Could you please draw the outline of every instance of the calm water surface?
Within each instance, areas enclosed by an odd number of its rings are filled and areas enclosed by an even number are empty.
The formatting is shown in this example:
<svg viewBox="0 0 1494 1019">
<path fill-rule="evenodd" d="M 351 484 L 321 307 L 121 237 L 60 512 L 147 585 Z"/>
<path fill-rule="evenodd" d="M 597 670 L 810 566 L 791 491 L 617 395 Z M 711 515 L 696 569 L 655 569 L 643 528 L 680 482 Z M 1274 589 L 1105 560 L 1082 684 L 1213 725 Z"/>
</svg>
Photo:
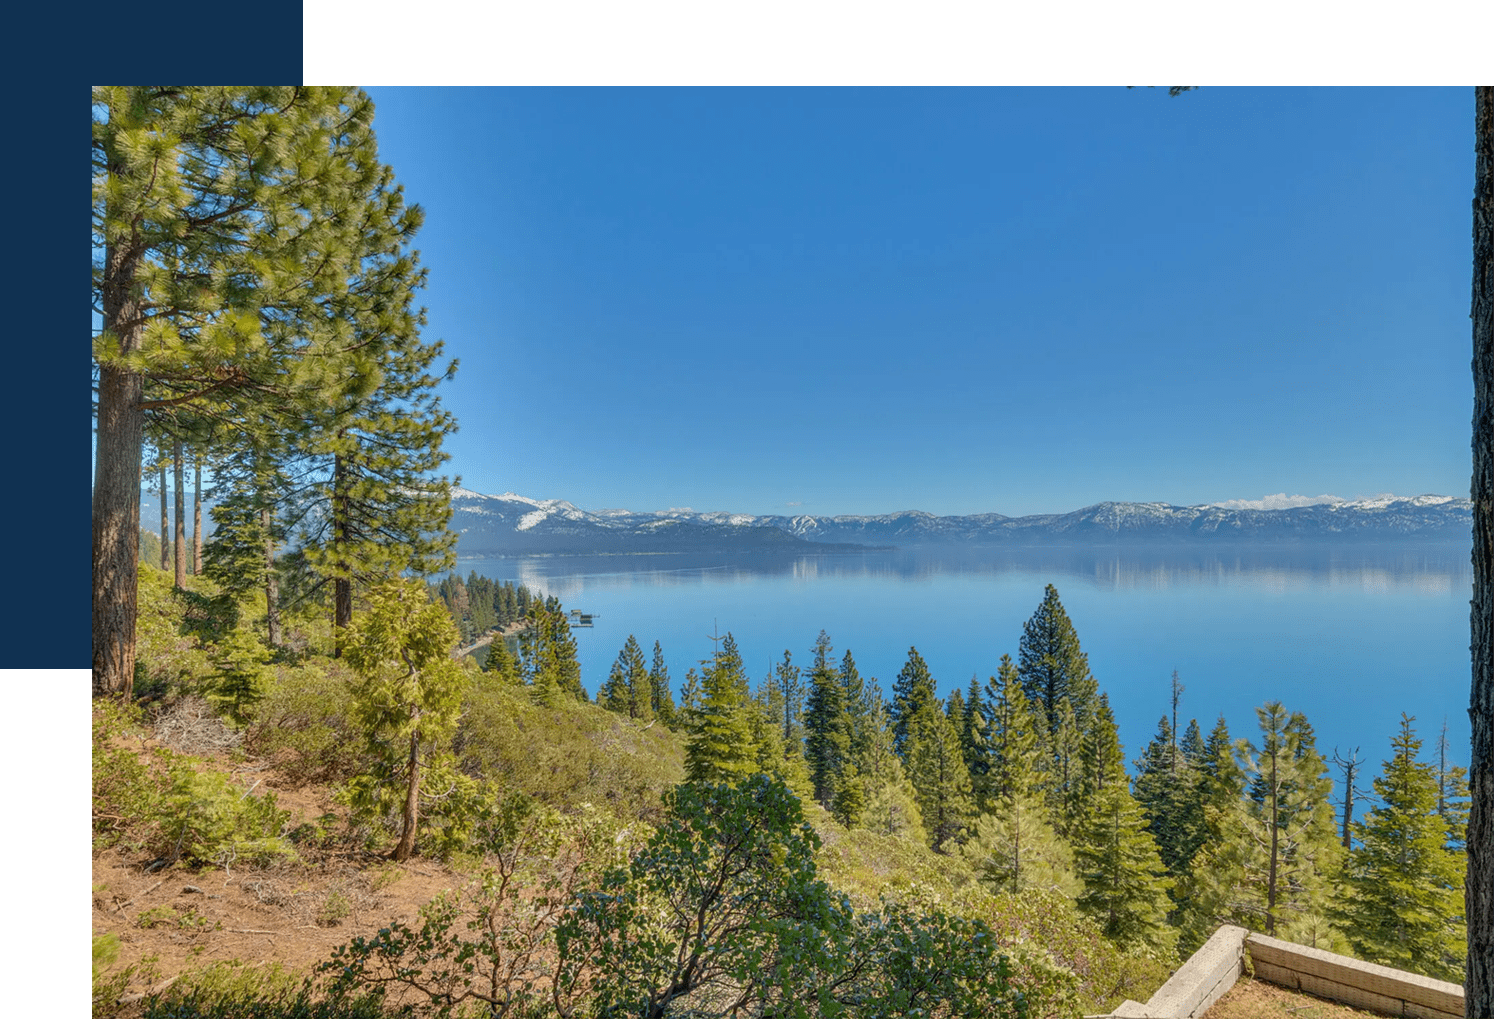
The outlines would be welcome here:
<svg viewBox="0 0 1494 1019">
<path fill-rule="evenodd" d="M 780 558 L 645 556 L 549 557 L 459 561 L 459 572 L 521 582 L 597 617 L 593 628 L 575 630 L 585 687 L 594 695 L 629 634 L 635 634 L 647 652 L 660 641 L 677 691 L 687 669 L 710 656 L 712 632 L 733 633 L 755 685 L 788 650 L 805 667 L 820 629 L 828 631 L 839 657 L 849 647 L 864 678 L 876 677 L 887 694 L 912 645 L 918 647 L 944 694 L 995 673 L 1002 653 L 1015 657 L 1022 629 L 1052 582 L 1073 621 L 1101 689 L 1109 694 L 1129 757 L 1135 758 L 1166 710 L 1171 672 L 1176 668 L 1186 688 L 1179 713 L 1208 729 L 1222 712 L 1235 736 L 1255 734 L 1254 707 L 1271 698 L 1308 715 L 1325 755 L 1357 746 L 1379 769 L 1402 710 L 1415 716 L 1428 753 L 1445 718 L 1456 760 L 1467 759 L 1471 570 L 1466 547 L 1377 547 L 1216 550 L 1059 549 L 977 553 L 893 552 Z"/>
</svg>

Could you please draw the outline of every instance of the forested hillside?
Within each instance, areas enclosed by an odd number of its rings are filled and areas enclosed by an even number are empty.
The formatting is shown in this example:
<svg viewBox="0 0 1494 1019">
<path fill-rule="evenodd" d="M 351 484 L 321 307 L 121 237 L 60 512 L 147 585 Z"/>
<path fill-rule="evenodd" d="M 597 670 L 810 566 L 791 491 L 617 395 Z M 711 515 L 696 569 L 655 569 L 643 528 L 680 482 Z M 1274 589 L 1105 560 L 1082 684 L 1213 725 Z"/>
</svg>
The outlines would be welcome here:
<svg viewBox="0 0 1494 1019">
<path fill-rule="evenodd" d="M 1110 704 L 1051 585 L 994 675 L 944 698 L 915 647 L 887 694 L 823 633 L 801 662 L 790 653 L 753 688 L 728 633 L 713 656 L 673 677 L 663 647 L 628 637 L 594 703 L 583 688 L 563 605 L 477 576 L 430 587 L 396 581 L 374 588 L 340 642 L 327 612 L 302 609 L 281 619 L 286 644 L 272 654 L 254 598 L 235 599 L 204 577 L 175 590 L 167 572 L 142 569 L 141 675 L 135 709 L 95 712 L 95 876 L 122 865 L 201 884 L 210 870 L 237 884 L 313 882 L 339 859 L 359 873 L 431 866 L 457 897 L 440 898 L 383 932 L 364 926 L 301 977 L 219 986 L 231 970 L 182 964 L 183 979 L 141 1007 L 223 1015 L 233 994 L 279 995 L 283 1006 L 333 998 L 375 1011 L 395 1003 L 440 1013 L 445 994 L 478 1000 L 448 953 L 472 959 L 489 996 L 495 981 L 531 1009 L 597 1009 L 613 994 L 636 1004 L 741 995 L 756 1015 L 845 976 L 845 996 L 822 1010 L 850 1016 L 873 989 L 853 975 L 874 967 L 876 995 L 912 994 L 908 979 L 948 1002 L 977 1001 L 986 1014 L 1021 1014 L 1010 995 L 1022 987 L 1044 1014 L 1073 1015 L 1147 994 L 1223 921 L 1432 975 L 1458 978 L 1466 782 L 1443 748 L 1427 757 L 1408 718 L 1374 779 L 1362 759 L 1338 793 L 1308 720 L 1275 702 L 1261 706 L 1247 739 L 1179 717 L 1180 683 L 1154 737 L 1128 768 Z M 100 947 L 125 961 L 98 971 L 99 1010 L 153 964 L 128 945 L 165 925 L 219 963 L 211 911 L 158 905 L 108 916 Z M 500 638 L 484 663 L 451 658 L 465 622 L 525 601 L 515 651 Z M 214 704 L 228 754 L 185 753 L 171 733 L 187 704 Z M 734 866 L 734 852 L 783 862 L 739 873 L 732 886 L 697 886 L 699 868 Z M 714 942 L 666 923 L 673 911 L 724 910 Z M 713 896 L 747 896 L 768 926 L 738 916 Z M 314 795 L 326 809 L 295 817 L 276 798 Z M 934 973 L 901 953 L 914 943 L 944 960 Z M 701 952 L 698 971 L 674 971 L 664 959 Z M 764 958 L 777 960 L 772 988 L 751 977 Z M 805 961 L 796 946 L 828 938 L 832 949 Z M 991 954 L 969 948 L 976 931 L 990 931 Z M 537 894 L 546 904 L 541 927 L 527 910 Z M 1007 974 L 971 989 L 973 972 Z"/>
</svg>

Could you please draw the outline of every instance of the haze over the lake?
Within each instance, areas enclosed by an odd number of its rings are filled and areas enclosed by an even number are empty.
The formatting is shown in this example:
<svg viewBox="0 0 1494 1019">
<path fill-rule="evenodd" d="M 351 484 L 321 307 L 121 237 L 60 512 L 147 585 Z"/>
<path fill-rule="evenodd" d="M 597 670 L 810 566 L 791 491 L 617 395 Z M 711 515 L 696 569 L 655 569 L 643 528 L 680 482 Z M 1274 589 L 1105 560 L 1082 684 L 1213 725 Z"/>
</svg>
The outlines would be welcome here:
<svg viewBox="0 0 1494 1019">
<path fill-rule="evenodd" d="M 1466 494 L 1469 474 L 1468 279 L 1469 97 L 1465 89 L 1202 89 L 1181 95 L 1120 88 L 979 90 L 374 90 L 382 155 L 428 217 L 417 242 L 430 273 L 428 330 L 463 366 L 443 397 L 461 423 L 449 467 L 470 489 L 564 499 L 588 508 L 729 510 L 742 513 L 1063 512 L 1107 499 L 1192 504 L 1269 496 Z"/>
</svg>

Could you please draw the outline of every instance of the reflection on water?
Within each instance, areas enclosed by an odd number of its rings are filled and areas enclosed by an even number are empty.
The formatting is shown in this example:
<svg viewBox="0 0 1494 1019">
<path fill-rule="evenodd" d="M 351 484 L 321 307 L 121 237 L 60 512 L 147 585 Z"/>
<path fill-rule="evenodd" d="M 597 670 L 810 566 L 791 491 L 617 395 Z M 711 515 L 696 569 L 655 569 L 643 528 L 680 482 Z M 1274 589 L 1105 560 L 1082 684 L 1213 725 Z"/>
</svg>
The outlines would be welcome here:
<svg viewBox="0 0 1494 1019">
<path fill-rule="evenodd" d="M 584 686 L 595 692 L 630 633 L 647 648 L 659 640 L 677 688 L 687 669 L 709 658 L 716 633 L 733 632 L 755 683 L 789 650 L 806 660 L 820 629 L 827 630 L 838 652 L 853 650 L 863 677 L 889 691 L 912 646 L 917 646 L 943 694 L 996 672 L 1002 654 L 1016 654 L 1023 627 L 1051 582 L 1058 587 L 1097 678 L 1111 698 L 1125 744 L 1135 752 L 1151 737 L 1176 668 L 1187 687 L 1184 710 L 1207 728 L 1222 713 L 1237 736 L 1254 732 L 1256 706 L 1273 697 L 1309 715 L 1323 749 L 1359 746 L 1383 756 L 1402 710 L 1416 717 L 1428 740 L 1446 718 L 1454 747 L 1467 745 L 1468 615 L 1472 576 L 1468 546 L 1298 546 L 909 550 L 804 556 L 619 555 L 460 560 L 459 572 L 517 581 L 598 617 L 596 627 L 576 631 Z"/>
<path fill-rule="evenodd" d="M 1002 574 L 1075 577 L 1104 590 L 1165 590 L 1170 588 L 1248 586 L 1268 593 L 1328 588 L 1443 596 L 1470 589 L 1473 574 L 1466 546 L 1445 545 L 1382 545 L 1119 548 L 923 549 L 827 555 L 714 555 L 672 554 L 561 556 L 460 560 L 457 571 L 519 581 L 531 588 L 565 599 L 586 587 L 594 590 L 687 585 L 735 584 L 747 580 L 770 578 L 807 582 L 819 580 L 928 580 L 944 577 L 975 577 Z"/>
</svg>

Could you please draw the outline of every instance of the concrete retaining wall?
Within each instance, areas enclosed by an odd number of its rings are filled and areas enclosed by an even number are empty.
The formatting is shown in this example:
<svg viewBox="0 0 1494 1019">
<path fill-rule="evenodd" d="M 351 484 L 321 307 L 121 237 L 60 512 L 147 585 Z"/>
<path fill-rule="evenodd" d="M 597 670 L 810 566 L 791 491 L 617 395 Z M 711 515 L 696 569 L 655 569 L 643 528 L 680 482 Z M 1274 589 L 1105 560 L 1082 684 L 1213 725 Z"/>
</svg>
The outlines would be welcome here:
<svg viewBox="0 0 1494 1019">
<path fill-rule="evenodd" d="M 1458 985 L 1338 955 L 1225 925 L 1218 930 L 1145 1004 L 1127 1000 L 1110 1014 L 1117 1019 L 1199 1019 L 1213 1003 L 1233 986 L 1244 970 L 1247 952 L 1257 979 L 1382 1014 L 1413 1019 L 1464 1019 L 1463 988 Z"/>
</svg>

